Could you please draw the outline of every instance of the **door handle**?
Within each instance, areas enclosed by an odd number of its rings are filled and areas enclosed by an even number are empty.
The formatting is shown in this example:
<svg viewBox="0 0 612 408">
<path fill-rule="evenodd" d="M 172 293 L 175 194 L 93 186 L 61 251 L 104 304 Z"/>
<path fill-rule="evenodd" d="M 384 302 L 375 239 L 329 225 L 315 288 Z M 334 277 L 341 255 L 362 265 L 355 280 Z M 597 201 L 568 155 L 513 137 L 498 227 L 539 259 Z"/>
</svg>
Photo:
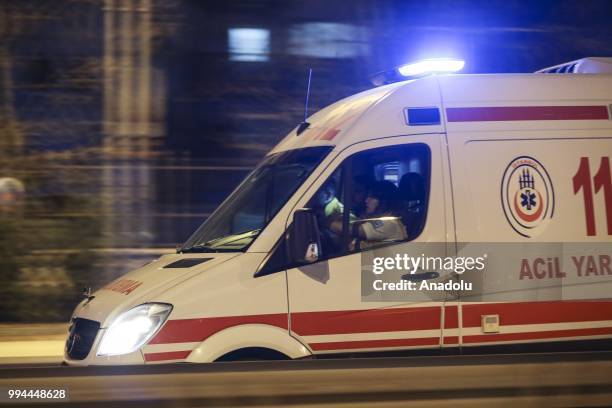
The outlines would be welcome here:
<svg viewBox="0 0 612 408">
<path fill-rule="evenodd" d="M 439 277 L 440 276 L 439 272 L 435 271 L 427 271 L 423 272 L 412 274 L 411 273 L 405 274 L 400 277 L 404 280 L 413 281 L 419 281 L 435 279 Z"/>
</svg>

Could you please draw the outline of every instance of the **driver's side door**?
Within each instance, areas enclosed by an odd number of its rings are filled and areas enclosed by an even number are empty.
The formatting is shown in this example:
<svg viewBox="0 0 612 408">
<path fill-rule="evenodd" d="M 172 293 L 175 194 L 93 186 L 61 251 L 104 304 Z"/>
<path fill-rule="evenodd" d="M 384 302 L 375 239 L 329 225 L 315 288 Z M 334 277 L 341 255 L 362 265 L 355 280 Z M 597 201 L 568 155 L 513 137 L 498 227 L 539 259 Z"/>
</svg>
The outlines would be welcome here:
<svg viewBox="0 0 612 408">
<path fill-rule="evenodd" d="M 321 256 L 317 262 L 288 269 L 287 274 L 291 334 L 307 345 L 314 354 L 352 352 L 385 351 L 418 348 L 439 348 L 442 343 L 441 335 L 444 318 L 444 306 L 446 294 L 415 290 L 395 293 L 377 292 L 373 288 L 372 260 L 377 257 L 391 257 L 397 254 L 407 254 L 445 257 L 447 250 L 447 232 L 450 228 L 450 209 L 446 204 L 449 199 L 443 172 L 445 167 L 440 163 L 443 153 L 441 145 L 442 135 L 424 135 L 383 139 L 357 144 L 343 151 L 300 200 L 294 210 L 316 206 L 315 200 L 321 200 L 321 190 L 331 183 L 336 183 L 336 204 L 333 210 L 338 213 L 338 202 L 343 211 L 336 219 L 344 219 L 343 231 L 329 231 L 330 222 L 320 226 L 323 235 L 331 235 L 322 240 Z M 374 183 L 386 180 L 396 185 L 399 203 L 397 216 L 405 222 L 404 211 L 409 199 L 401 196 L 402 181 L 409 175 L 422 178 L 424 189 L 422 223 L 402 240 L 356 245 L 358 238 L 354 234 L 362 220 L 371 218 L 359 201 L 368 194 L 359 183 Z M 381 221 L 368 221 L 376 228 Z M 343 216 L 345 211 L 350 211 L 349 216 Z M 292 218 L 286 222 L 289 229 Z"/>
</svg>

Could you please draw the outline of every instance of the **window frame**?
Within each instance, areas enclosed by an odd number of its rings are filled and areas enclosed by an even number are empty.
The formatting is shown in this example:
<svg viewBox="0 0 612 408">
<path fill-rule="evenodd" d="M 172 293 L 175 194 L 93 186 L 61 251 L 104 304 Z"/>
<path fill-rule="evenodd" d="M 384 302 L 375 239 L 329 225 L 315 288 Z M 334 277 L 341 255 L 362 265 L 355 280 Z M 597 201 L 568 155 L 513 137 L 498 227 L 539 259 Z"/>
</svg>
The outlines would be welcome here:
<svg viewBox="0 0 612 408">
<path fill-rule="evenodd" d="M 426 179 L 424 187 L 425 191 L 424 207 L 425 211 L 420 229 L 413 238 L 400 241 L 394 241 L 363 249 L 352 251 L 347 250 L 352 237 L 349 233 L 350 215 L 350 207 L 345 206 L 348 211 L 343 211 L 343 219 L 342 241 L 344 249 L 341 254 L 320 259 L 310 264 L 295 264 L 289 261 L 290 257 L 289 249 L 286 244 L 289 231 L 292 225 L 292 220 L 288 220 L 285 230 L 264 259 L 254 276 L 258 277 L 268 275 L 298 267 L 311 265 L 346 256 L 414 241 L 421 236 L 427 224 L 429 213 L 431 189 L 432 165 L 433 158 L 431 146 L 424 142 L 418 141 L 373 147 L 354 152 L 343 158 L 341 162 L 333 169 L 316 189 L 310 188 L 305 194 L 309 196 L 306 202 L 310 202 L 319 190 L 339 169 L 342 173 L 341 177 L 342 197 L 352 197 L 353 161 L 355 156 L 368 152 L 385 149 L 419 147 L 423 148 L 425 152 L 424 159 L 426 166 L 424 175 Z M 270 260 L 276 256 L 278 251 L 283 251 L 284 264 L 274 267 L 269 267 Z"/>
</svg>

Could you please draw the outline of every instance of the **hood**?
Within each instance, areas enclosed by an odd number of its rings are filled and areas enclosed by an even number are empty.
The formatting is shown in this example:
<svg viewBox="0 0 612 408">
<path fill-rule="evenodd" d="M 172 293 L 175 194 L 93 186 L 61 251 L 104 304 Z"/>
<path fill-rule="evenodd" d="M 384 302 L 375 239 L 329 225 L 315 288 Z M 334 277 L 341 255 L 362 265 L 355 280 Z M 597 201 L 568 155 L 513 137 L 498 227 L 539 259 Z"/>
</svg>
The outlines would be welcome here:
<svg viewBox="0 0 612 408">
<path fill-rule="evenodd" d="M 89 319 L 100 322 L 102 329 L 106 327 L 117 315 L 138 305 L 143 303 L 156 301 L 156 296 L 198 274 L 206 271 L 242 254 L 240 253 L 206 253 L 204 254 L 176 254 L 166 255 L 154 261 L 128 273 L 115 280 L 93 293 L 93 298 L 88 302 L 84 299 L 77 307 L 73 316 Z"/>
</svg>

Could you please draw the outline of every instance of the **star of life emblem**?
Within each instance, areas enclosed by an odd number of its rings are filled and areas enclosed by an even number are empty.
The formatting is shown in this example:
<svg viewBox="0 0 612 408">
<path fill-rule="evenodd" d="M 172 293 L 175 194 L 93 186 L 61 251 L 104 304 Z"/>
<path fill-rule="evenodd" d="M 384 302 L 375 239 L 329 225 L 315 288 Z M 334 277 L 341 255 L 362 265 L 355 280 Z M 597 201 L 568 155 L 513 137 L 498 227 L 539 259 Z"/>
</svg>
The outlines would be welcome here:
<svg viewBox="0 0 612 408">
<path fill-rule="evenodd" d="M 554 214 L 554 190 L 552 182 L 548 173 L 541 162 L 530 156 L 520 156 L 511 161 L 504 171 L 501 186 L 501 198 L 504 214 L 511 228 L 520 235 L 526 237 L 533 237 L 541 233 Z"/>
</svg>

